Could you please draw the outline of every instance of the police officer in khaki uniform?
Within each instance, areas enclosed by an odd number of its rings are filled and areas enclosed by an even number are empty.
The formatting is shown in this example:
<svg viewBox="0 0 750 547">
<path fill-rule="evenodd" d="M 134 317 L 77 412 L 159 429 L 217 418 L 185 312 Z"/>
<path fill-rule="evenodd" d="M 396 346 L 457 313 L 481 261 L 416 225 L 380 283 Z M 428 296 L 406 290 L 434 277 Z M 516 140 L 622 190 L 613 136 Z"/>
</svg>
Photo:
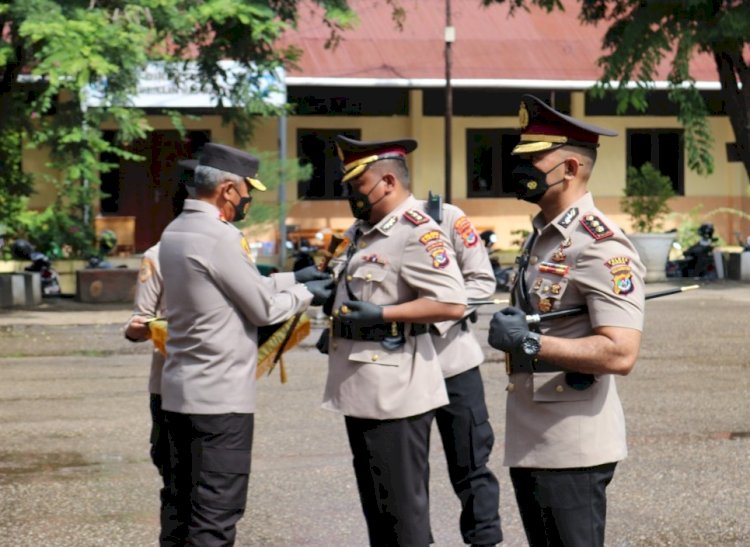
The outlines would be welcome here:
<svg viewBox="0 0 750 547">
<path fill-rule="evenodd" d="M 474 546 L 499 544 L 503 539 L 499 509 L 499 482 L 487 465 L 494 441 L 494 435 L 489 419 L 482 378 L 478 366 L 485 360 L 481 347 L 470 327 L 476 316 L 473 308 L 468 308 L 462 320 L 445 323 L 447 330 L 441 335 L 433 334 L 433 340 L 443 372 L 450 403 L 436 410 L 436 421 L 441 437 L 453 489 L 461 501 L 462 509 L 459 523 L 464 542 Z M 471 221 L 461 209 L 451 204 L 433 207 L 434 200 L 420 201 L 420 208 L 440 224 L 454 247 L 457 261 L 463 277 L 468 300 L 487 300 L 495 294 L 496 282 L 487 252 Z"/>
<path fill-rule="evenodd" d="M 605 540 L 606 488 L 614 474 L 616 463 L 626 457 L 625 422 L 613 375 L 628 375 L 635 363 L 640 348 L 644 303 L 644 268 L 637 253 L 622 231 L 596 208 L 587 186 L 596 158 L 599 135 L 614 136 L 614 132 L 584 123 L 556 111 L 534 96 L 524 94 L 520 110 L 521 140 L 512 153 L 520 158 L 512 176 L 518 198 L 540 205 L 541 212 L 533 219 L 533 231 L 524 248 L 512 290 L 513 305 L 495 314 L 490 325 L 489 344 L 506 352 L 508 374 L 505 455 L 527 537 L 531 546 L 602 546 Z M 541 314 L 585 305 L 583 314 L 528 324 L 527 314 Z"/>
<path fill-rule="evenodd" d="M 333 309 L 332 333 L 329 350 L 329 370 L 322 407 L 344 414 L 358 488 L 372 546 L 427 546 L 430 542 L 429 503 L 427 492 L 429 436 L 435 410 L 449 401 L 429 325 L 445 333 L 445 321 L 459 321 L 464 315 L 466 298 L 462 278 L 451 244 L 437 224 L 419 209 L 419 203 L 410 193 L 405 156 L 416 148 L 417 143 L 409 139 L 385 142 L 361 142 L 338 136 L 337 143 L 344 166 L 343 182 L 350 186 L 349 202 L 356 221 L 345 234 L 351 243 L 344 259 L 332 264 L 338 280 Z"/>
<path fill-rule="evenodd" d="M 243 218 L 252 199 L 250 190 L 262 191 L 266 188 L 255 178 L 259 162 L 254 156 L 227 146 L 210 143 L 205 145 L 195 172 L 194 183 L 197 199 L 186 199 L 182 214 L 169 225 L 162 235 L 159 256 L 164 283 L 168 324 L 167 357 L 162 376 L 162 407 L 165 413 L 170 446 L 170 503 L 162 512 L 161 545 L 233 545 L 235 540 L 236 526 L 246 507 L 255 404 L 255 370 L 257 358 L 257 327 L 283 321 L 307 308 L 310 303 L 323 303 L 331 292 L 331 280 L 309 280 L 305 286 L 294 282 L 308 279 L 289 273 L 268 278 L 261 276 L 252 260 L 249 247 L 241 232 L 229 223 Z"/>
</svg>

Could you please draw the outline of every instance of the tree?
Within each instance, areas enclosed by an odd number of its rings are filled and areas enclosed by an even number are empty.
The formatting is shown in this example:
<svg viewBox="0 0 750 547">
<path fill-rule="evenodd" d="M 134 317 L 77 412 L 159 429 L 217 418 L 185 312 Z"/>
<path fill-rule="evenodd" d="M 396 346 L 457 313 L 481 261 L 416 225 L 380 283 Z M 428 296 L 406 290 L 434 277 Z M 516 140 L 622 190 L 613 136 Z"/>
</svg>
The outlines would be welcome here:
<svg viewBox="0 0 750 547">
<path fill-rule="evenodd" d="M 239 131 L 238 139 L 246 139 L 256 115 L 276 113 L 259 98 L 258 78 L 274 68 L 293 63 L 302 52 L 293 46 L 278 48 L 277 39 L 297 21 L 300 0 L 237 1 L 225 0 L 7 0 L 0 3 L 0 197 L 0 222 L 18 229 L 18 213 L 34 187 L 21 169 L 21 145 L 49 148 L 51 165 L 61 176 L 50 182 L 58 186 L 57 200 L 46 213 L 52 226 L 77 226 L 81 229 L 60 232 L 57 244 L 71 246 L 76 254 L 86 254 L 93 243 L 93 229 L 88 207 L 99 197 L 99 175 L 115 166 L 100 159 L 105 153 L 127 159 L 138 159 L 121 145 L 143 136 L 150 130 L 143 112 L 129 106 L 141 70 L 151 61 L 161 61 L 176 80 L 189 65 L 196 68 L 200 85 L 210 90 L 220 105 L 233 107 L 225 110 Z M 335 35 L 355 20 L 345 0 L 313 0 L 324 9 L 323 21 Z M 114 144 L 104 138 L 100 127 L 104 121 L 114 121 L 119 130 Z M 231 59 L 248 71 L 245 78 L 234 78 L 220 61 Z M 86 108 L 86 95 L 94 86 L 100 95 L 98 108 Z M 176 127 L 181 128 L 179 113 L 172 113 Z"/>
<path fill-rule="evenodd" d="M 618 112 L 623 112 L 630 106 L 642 111 L 647 107 L 647 96 L 660 62 L 667 60 L 672 64 L 668 79 L 671 100 L 679 106 L 679 119 L 684 126 L 689 167 L 701 174 L 713 172 L 712 138 L 707 121 L 707 108 L 690 73 L 690 61 L 698 54 L 704 53 L 712 56 L 716 64 L 726 113 L 734 131 L 736 151 L 750 179 L 750 9 L 746 0 L 581 0 L 580 20 L 585 24 L 609 24 L 602 45 L 605 54 L 598 60 L 603 71 L 597 91 L 600 95 L 612 87 L 618 101 Z M 549 11 L 565 9 L 561 0 L 482 0 L 484 5 L 508 3 L 511 11 L 535 5 Z"/>
</svg>

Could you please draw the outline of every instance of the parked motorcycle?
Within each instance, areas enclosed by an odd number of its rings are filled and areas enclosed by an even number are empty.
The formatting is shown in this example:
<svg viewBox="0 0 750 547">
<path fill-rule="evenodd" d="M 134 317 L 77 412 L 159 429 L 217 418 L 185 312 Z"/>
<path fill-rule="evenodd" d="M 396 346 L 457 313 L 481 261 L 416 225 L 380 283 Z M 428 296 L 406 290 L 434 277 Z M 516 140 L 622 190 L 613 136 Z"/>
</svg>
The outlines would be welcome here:
<svg viewBox="0 0 750 547">
<path fill-rule="evenodd" d="M 493 272 L 496 282 L 496 289 L 500 291 L 510 291 L 510 282 L 513 271 L 513 267 L 502 267 L 496 251 L 492 250 L 497 240 L 496 232 L 490 230 L 486 230 L 480 233 L 480 237 L 489 256 Z"/>
<path fill-rule="evenodd" d="M 39 272 L 40 278 L 42 296 L 59 296 L 61 292 L 58 273 L 52 268 L 51 261 L 46 254 L 36 251 L 33 245 L 25 239 L 17 239 L 11 247 L 12 256 L 19 260 L 30 260 L 31 264 L 23 269 L 30 272 Z"/>
<path fill-rule="evenodd" d="M 714 248 L 718 238 L 714 237 L 714 226 L 710 223 L 703 223 L 698 229 L 700 240 L 682 252 L 684 258 L 668 261 L 666 268 L 666 276 L 673 278 L 682 277 L 712 279 L 717 279 L 716 265 L 714 259 Z"/>
</svg>

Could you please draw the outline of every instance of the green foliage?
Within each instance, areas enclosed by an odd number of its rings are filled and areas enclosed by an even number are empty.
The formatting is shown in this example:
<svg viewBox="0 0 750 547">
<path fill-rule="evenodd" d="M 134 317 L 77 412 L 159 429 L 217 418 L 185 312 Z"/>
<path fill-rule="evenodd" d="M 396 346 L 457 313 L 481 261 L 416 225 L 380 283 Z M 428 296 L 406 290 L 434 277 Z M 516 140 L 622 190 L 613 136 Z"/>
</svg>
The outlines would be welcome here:
<svg viewBox="0 0 750 547">
<path fill-rule="evenodd" d="M 622 210 L 632 218 L 634 227 L 637 232 L 651 232 L 661 227 L 664 218 L 670 211 L 667 201 L 674 196 L 670 178 L 662 174 L 652 165 L 647 162 L 638 169 L 632 166 L 628 168 L 625 189 L 625 196 L 621 200 Z"/>
<path fill-rule="evenodd" d="M 750 178 L 750 106 L 750 65 L 745 58 L 750 42 L 750 11 L 747 0 L 670 0 L 650 1 L 628 0 L 580 0 L 580 20 L 585 24 L 602 24 L 608 26 L 602 44 L 604 53 L 598 61 L 603 72 L 598 85 L 592 92 L 598 98 L 609 92 L 614 93 L 620 114 L 631 108 L 641 112 L 647 108 L 649 92 L 654 88 L 653 82 L 664 77 L 659 72 L 664 63 L 671 63 L 667 78 L 670 98 L 679 108 L 679 119 L 685 128 L 685 141 L 689 167 L 701 175 L 713 173 L 713 140 L 707 120 L 707 109 L 690 72 L 690 63 L 700 52 L 712 56 L 717 66 L 725 107 L 746 172 Z M 484 4 L 507 4 L 511 13 L 534 5 L 546 10 L 564 9 L 560 0 L 482 0 Z"/>
<path fill-rule="evenodd" d="M 530 230 L 526 229 L 516 229 L 509 232 L 515 237 L 511 240 L 511 244 L 519 249 L 521 249 L 524 243 L 530 234 Z"/>
<path fill-rule="evenodd" d="M 227 0 L 139 0 L 135 2 L 74 0 L 63 2 L 48 0 L 10 0 L 0 4 L 0 77 L 3 83 L 0 92 L 0 221 L 16 232 L 28 235 L 41 250 L 52 253 L 66 244 L 74 255 L 90 254 L 94 243 L 91 207 L 100 197 L 100 176 L 115 165 L 99 160 L 105 152 L 129 160 L 140 160 L 123 146 L 151 131 L 143 112 L 130 106 L 129 99 L 135 92 L 141 71 L 151 61 L 164 61 L 169 72 L 178 83 L 190 61 L 197 67 L 197 82 L 214 96 L 226 120 L 234 123 L 240 143 L 248 139 L 258 116 L 278 113 L 259 97 L 258 82 L 263 74 L 280 66 L 292 64 L 301 53 L 298 47 L 277 45 L 282 33 L 297 22 L 300 0 L 275 0 L 271 2 L 234 2 Z M 20 142 L 32 147 L 47 147 L 51 152 L 50 167 L 60 174 L 54 181 L 60 197 L 48 211 L 19 215 L 32 188 L 31 181 L 20 172 Z M 355 20 L 346 0 L 314 0 L 324 11 L 323 19 L 335 35 Z M 227 73 L 224 60 L 229 58 L 245 68 L 249 76 L 239 78 Z M 104 140 L 100 127 L 107 121 L 119 128 L 114 145 Z M 179 112 L 166 111 L 178 131 L 185 130 Z M 95 89 L 101 106 L 87 108 L 87 99 Z"/>
<path fill-rule="evenodd" d="M 266 186 L 269 192 L 279 188 L 281 184 L 291 185 L 296 188 L 296 181 L 308 179 L 312 174 L 312 165 L 301 165 L 297 159 L 286 159 L 282 162 L 275 153 L 256 150 L 251 150 L 252 154 L 256 155 L 260 161 L 258 177 Z M 240 225 L 244 228 L 249 228 L 251 232 L 264 230 L 279 220 L 280 212 L 280 205 L 262 199 L 261 194 L 254 193 L 255 198 L 246 218 Z"/>
</svg>

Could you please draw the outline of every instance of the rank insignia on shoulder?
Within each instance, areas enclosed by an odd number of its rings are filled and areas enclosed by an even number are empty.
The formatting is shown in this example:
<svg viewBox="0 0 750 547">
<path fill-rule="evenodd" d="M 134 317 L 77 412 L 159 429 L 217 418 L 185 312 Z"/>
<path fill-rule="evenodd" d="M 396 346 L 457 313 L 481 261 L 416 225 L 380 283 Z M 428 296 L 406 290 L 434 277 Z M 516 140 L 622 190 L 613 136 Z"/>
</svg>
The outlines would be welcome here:
<svg viewBox="0 0 750 547">
<path fill-rule="evenodd" d="M 630 293 L 634 290 L 634 285 L 632 277 L 632 269 L 630 265 L 630 258 L 626 257 L 613 257 L 604 263 L 610 270 L 613 279 L 613 292 L 617 295 L 626 295 Z"/>
<path fill-rule="evenodd" d="M 578 217 L 579 211 L 578 207 L 574 207 L 569 209 L 558 222 L 559 226 L 566 228 Z"/>
<path fill-rule="evenodd" d="M 405 211 L 403 215 L 405 219 L 415 225 L 420 225 L 429 222 L 430 219 L 431 218 L 415 209 L 410 209 Z"/>
<path fill-rule="evenodd" d="M 613 232 L 606 226 L 598 216 L 588 213 L 580 221 L 582 225 L 591 236 L 597 241 L 612 236 Z"/>
</svg>

